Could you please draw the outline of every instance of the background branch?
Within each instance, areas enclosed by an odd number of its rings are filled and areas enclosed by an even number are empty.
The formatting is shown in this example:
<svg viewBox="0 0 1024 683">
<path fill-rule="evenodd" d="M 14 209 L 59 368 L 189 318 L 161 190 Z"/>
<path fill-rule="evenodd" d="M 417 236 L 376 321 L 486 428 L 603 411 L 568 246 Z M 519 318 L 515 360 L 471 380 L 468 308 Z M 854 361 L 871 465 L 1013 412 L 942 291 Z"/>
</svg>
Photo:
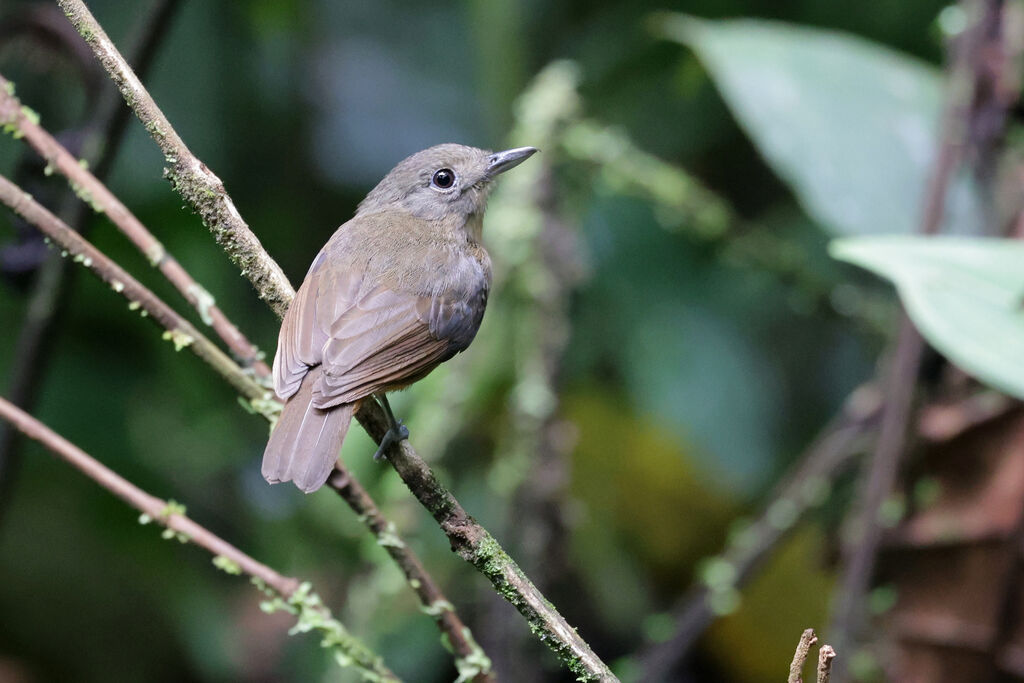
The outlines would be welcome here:
<svg viewBox="0 0 1024 683">
<path fill-rule="evenodd" d="M 681 604 L 674 612 L 675 631 L 667 641 L 650 645 L 636 656 L 643 668 L 645 680 L 665 680 L 689 658 L 699 639 L 718 616 L 715 606 L 718 594 L 739 590 L 750 581 L 769 556 L 790 533 L 807 511 L 823 501 L 837 477 L 849 466 L 869 435 L 877 429 L 877 422 L 882 410 L 882 397 L 874 385 L 864 385 L 850 394 L 842 412 L 828 425 L 800 458 L 753 523 L 734 537 L 720 556 L 708 560 L 728 569 L 723 574 L 732 578 L 724 584 L 702 580 L 688 591 Z"/>
<path fill-rule="evenodd" d="M 300 624 L 316 622 L 325 634 L 334 636 L 327 645 L 349 659 L 369 680 L 398 681 L 397 677 L 384 664 L 382 660 L 359 640 L 348 634 L 306 584 L 300 584 L 296 579 L 282 575 L 244 553 L 186 516 L 181 505 L 155 497 L 132 484 L 26 413 L 0 397 L 0 417 L 11 424 L 26 436 L 38 442 L 101 486 L 143 514 L 140 522 L 156 521 L 172 533 L 164 537 L 190 542 L 207 550 L 215 556 L 215 564 L 229 573 L 247 573 L 258 585 L 268 588 L 299 616 Z"/>
<path fill-rule="evenodd" d="M 905 312 L 901 312 L 898 333 L 885 383 L 886 396 L 877 445 L 859 484 L 856 504 L 848 521 L 843 549 L 844 560 L 838 587 L 830 637 L 840 651 L 851 651 L 864 625 L 866 598 L 872 581 L 883 530 L 880 523 L 881 508 L 894 489 L 907 445 L 908 428 L 913 414 L 913 404 L 925 343 Z M 975 90 L 987 58 L 978 48 L 986 38 L 985 3 L 974 0 L 963 0 L 961 8 L 972 23 L 950 43 L 948 53 L 949 90 L 943 112 L 942 129 L 934 166 L 924 193 L 924 203 L 918 230 L 923 236 L 940 233 L 951 179 L 965 154 L 975 100 Z M 843 658 L 832 674 L 837 681 L 846 681 L 848 658 Z M 1001 3 L 997 0 L 993 5 L 997 10 Z"/>
</svg>

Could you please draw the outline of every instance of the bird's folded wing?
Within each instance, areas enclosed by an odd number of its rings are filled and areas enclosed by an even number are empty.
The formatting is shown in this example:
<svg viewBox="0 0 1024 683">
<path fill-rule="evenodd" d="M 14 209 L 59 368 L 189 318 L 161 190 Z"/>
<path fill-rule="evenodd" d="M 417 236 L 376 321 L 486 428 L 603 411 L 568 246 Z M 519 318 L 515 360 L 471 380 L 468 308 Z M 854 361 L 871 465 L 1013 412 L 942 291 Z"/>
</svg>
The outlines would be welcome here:
<svg viewBox="0 0 1024 683">
<path fill-rule="evenodd" d="M 295 392 L 310 367 L 322 364 L 323 372 L 313 390 L 313 406 L 320 408 L 351 402 L 377 392 L 418 379 L 469 344 L 479 326 L 486 300 L 486 290 L 468 299 L 464 297 L 423 296 L 395 291 L 385 286 L 370 287 L 357 269 L 312 269 L 288 311 L 283 324 L 274 365 L 275 387 L 280 398 L 287 398 Z"/>
<path fill-rule="evenodd" d="M 322 362 L 323 349 L 328 340 L 331 323 L 350 307 L 358 297 L 363 280 L 361 272 L 351 268 L 341 273 L 332 269 L 320 268 L 324 261 L 323 250 L 315 261 L 302 285 L 297 292 L 283 320 L 273 367 L 275 393 L 282 399 L 287 399 L 297 391 L 301 382 L 311 367 L 318 365 Z"/>
<path fill-rule="evenodd" d="M 379 286 L 360 298 L 358 302 L 342 312 L 330 326 L 329 339 L 323 349 L 323 374 L 314 392 L 314 405 L 323 408 L 352 401 L 391 387 L 413 381 L 450 356 L 451 339 L 434 334 L 430 324 L 431 298 L 398 292 Z"/>
</svg>

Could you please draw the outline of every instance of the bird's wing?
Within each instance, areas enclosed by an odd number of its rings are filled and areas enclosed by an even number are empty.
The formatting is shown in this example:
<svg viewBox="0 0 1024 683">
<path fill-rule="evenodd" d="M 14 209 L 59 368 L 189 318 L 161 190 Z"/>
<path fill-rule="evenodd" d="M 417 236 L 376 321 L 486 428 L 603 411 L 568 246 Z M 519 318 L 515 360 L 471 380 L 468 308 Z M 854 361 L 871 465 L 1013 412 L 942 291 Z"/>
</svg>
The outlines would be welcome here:
<svg viewBox="0 0 1024 683">
<path fill-rule="evenodd" d="M 479 325 L 482 309 L 477 314 L 471 305 L 440 296 L 430 297 L 400 292 L 381 286 L 371 290 L 356 303 L 340 313 L 330 327 L 329 337 L 323 352 L 324 372 L 314 392 L 314 404 L 321 408 L 349 402 L 380 391 L 412 382 L 428 373 L 437 365 L 467 346 Z"/>
<path fill-rule="evenodd" d="M 426 374 L 437 365 L 468 346 L 479 326 L 486 300 L 486 287 L 472 297 L 421 296 L 396 291 L 384 286 L 370 287 L 358 269 L 313 268 L 297 294 L 283 322 L 274 367 L 275 390 L 282 399 L 293 395 L 311 366 L 322 365 L 323 372 L 313 389 L 313 405 L 320 409 L 354 401 L 382 390 L 414 381 Z"/>
<path fill-rule="evenodd" d="M 273 376 L 275 392 L 282 399 L 288 399 L 297 392 L 301 382 L 311 367 L 319 364 L 322 347 L 327 339 L 326 333 L 316 321 L 316 287 L 311 277 L 306 280 L 296 293 L 283 320 L 273 365 Z"/>
</svg>

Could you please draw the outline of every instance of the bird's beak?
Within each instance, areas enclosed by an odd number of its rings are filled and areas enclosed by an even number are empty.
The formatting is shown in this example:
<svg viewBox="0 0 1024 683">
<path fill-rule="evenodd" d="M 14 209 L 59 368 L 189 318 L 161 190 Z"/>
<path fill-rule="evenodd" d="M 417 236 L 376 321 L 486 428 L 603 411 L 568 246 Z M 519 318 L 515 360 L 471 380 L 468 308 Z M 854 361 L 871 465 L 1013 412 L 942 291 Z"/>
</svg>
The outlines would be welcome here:
<svg viewBox="0 0 1024 683">
<path fill-rule="evenodd" d="M 539 150 L 533 147 L 521 147 L 493 153 L 489 158 L 489 162 L 487 172 L 488 177 L 492 178 L 520 164 Z"/>
</svg>

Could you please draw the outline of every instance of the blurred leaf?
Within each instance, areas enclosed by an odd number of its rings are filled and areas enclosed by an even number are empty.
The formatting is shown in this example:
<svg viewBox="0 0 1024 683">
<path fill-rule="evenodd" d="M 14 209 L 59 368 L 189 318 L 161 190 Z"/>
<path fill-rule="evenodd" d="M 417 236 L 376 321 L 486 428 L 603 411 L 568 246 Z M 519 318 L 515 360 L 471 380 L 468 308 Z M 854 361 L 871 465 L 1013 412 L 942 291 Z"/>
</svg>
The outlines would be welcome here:
<svg viewBox="0 0 1024 683">
<path fill-rule="evenodd" d="M 1024 271 L 1024 243 L 1013 240 L 908 237 L 837 239 L 830 249 L 836 258 L 856 264 L 891 280 L 895 283 L 908 314 L 929 342 L 958 365 L 982 381 L 1019 398 L 1024 398 Z"/>
<path fill-rule="evenodd" d="M 703 62 L 734 115 L 772 168 L 790 185 L 805 210 L 829 230 L 841 234 L 909 233 L 918 218 L 924 185 L 934 157 L 936 133 L 942 105 L 941 76 L 937 69 L 885 47 L 841 33 L 755 20 L 705 21 L 670 13 L 659 20 L 664 34 L 691 47 Z M 965 180 L 951 192 L 947 223 L 955 233 L 972 232 L 978 216 L 972 189 Z"/>
</svg>

